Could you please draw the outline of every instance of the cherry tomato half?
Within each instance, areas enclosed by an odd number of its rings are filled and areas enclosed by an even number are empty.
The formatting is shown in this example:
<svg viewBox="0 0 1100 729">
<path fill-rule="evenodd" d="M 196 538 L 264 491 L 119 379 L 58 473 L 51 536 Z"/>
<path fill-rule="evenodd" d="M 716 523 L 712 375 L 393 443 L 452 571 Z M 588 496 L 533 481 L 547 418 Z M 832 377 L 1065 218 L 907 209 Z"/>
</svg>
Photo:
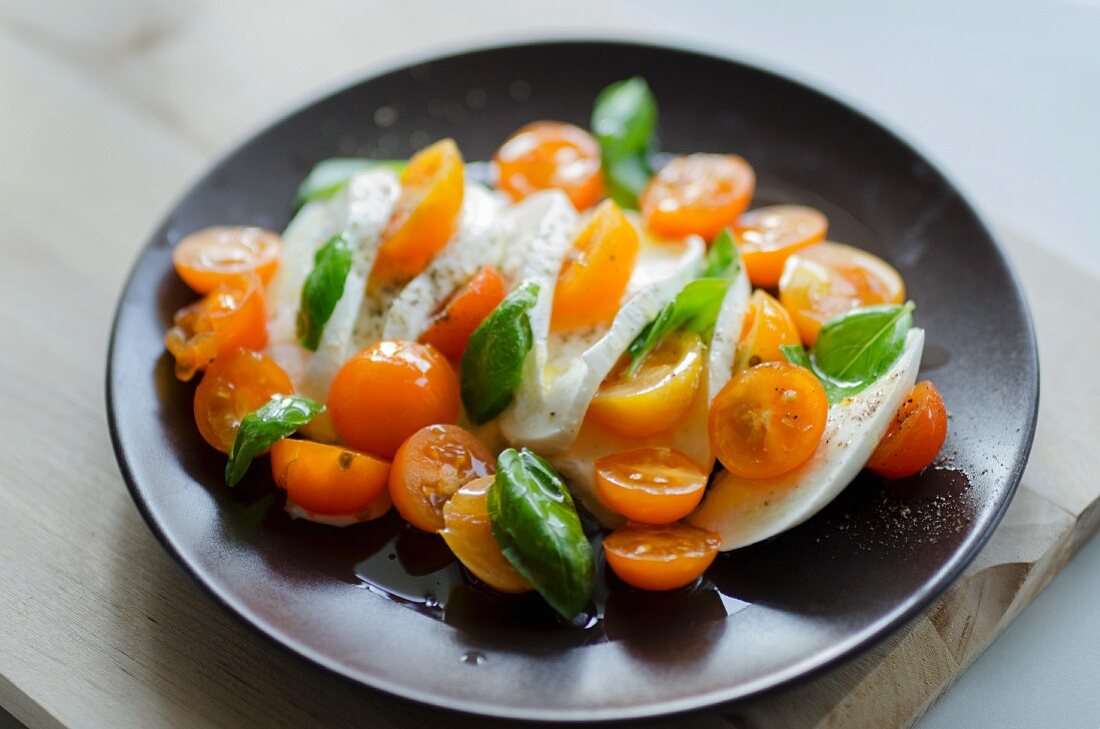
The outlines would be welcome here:
<svg viewBox="0 0 1100 729">
<path fill-rule="evenodd" d="M 395 506 L 404 519 L 416 527 L 425 531 L 435 533 L 444 527 L 443 507 L 459 488 L 476 478 L 495 474 L 495 460 L 491 452 L 476 436 L 455 425 L 432 425 L 419 430 L 405 441 L 397 451 L 389 477 L 389 491 Z"/>
<path fill-rule="evenodd" d="M 184 237 L 172 251 L 173 266 L 185 283 L 198 293 L 205 294 L 231 279 L 244 274 L 255 273 L 266 284 L 278 267 L 282 244 L 280 236 L 272 231 L 250 226 L 217 226 L 203 229 Z"/>
<path fill-rule="evenodd" d="M 462 564 L 480 580 L 498 591 L 508 593 L 529 592 L 534 588 L 505 557 L 493 534 L 487 508 L 487 494 L 494 481 L 494 477 L 486 476 L 474 480 L 462 486 L 445 504 L 442 510 L 444 527 L 439 533 Z"/>
<path fill-rule="evenodd" d="M 555 121 L 539 121 L 524 126 L 512 135 L 497 152 L 494 158 L 497 166 L 499 187 L 517 201 L 541 190 L 555 188 L 564 191 L 578 210 L 583 210 L 595 204 L 603 195 L 603 180 L 599 145 L 594 137 L 586 131 L 574 125 Z"/>
<path fill-rule="evenodd" d="M 703 495 L 709 475 L 708 471 L 679 451 L 668 448 L 661 447 L 639 449 L 606 456 L 595 461 L 596 487 L 597 496 L 603 505 L 633 521 L 648 524 L 669 524 L 686 516 L 697 506 Z"/>
<path fill-rule="evenodd" d="M 774 287 L 778 284 L 785 261 L 793 252 L 824 240 L 829 222 L 822 213 L 810 207 L 798 205 L 773 205 L 756 209 L 743 214 L 737 221 L 734 230 L 746 271 L 752 283 L 757 286 Z"/>
<path fill-rule="evenodd" d="M 386 459 L 392 458 L 400 445 L 411 435 L 426 425 L 455 422 L 460 407 L 458 378 L 449 362 L 430 345 L 396 341 L 381 341 L 367 348 L 347 361 L 333 379 L 327 403 L 334 427 L 342 440 L 353 448 Z"/>
<path fill-rule="evenodd" d="M 432 345 L 452 361 L 460 360 L 471 335 L 488 315 L 501 303 L 506 293 L 506 284 L 499 271 L 494 266 L 483 266 L 450 300 L 419 337 L 420 342 Z"/>
<path fill-rule="evenodd" d="M 175 372 L 177 379 L 189 381 L 197 371 L 205 370 L 217 357 L 231 353 L 239 349 L 260 350 L 266 344 L 267 338 L 265 308 L 261 281 L 255 274 L 232 279 L 220 285 L 200 300 L 177 311 L 174 317 L 174 325 L 165 333 L 165 346 L 175 359 Z"/>
<path fill-rule="evenodd" d="M 887 432 L 868 461 L 867 468 L 887 478 L 901 478 L 918 473 L 931 464 L 942 447 L 947 435 L 948 423 L 945 405 L 937 389 L 928 380 L 916 384 L 897 412 Z"/>
<path fill-rule="evenodd" d="M 371 275 L 371 282 L 387 285 L 409 280 L 420 272 L 453 235 L 457 227 L 464 195 L 465 175 L 462 157 L 453 139 L 443 139 L 417 153 L 410 159 L 401 176 L 401 192 L 383 237 Z"/>
<path fill-rule="evenodd" d="M 647 355 L 638 371 L 631 377 L 627 376 L 629 358 L 624 358 L 604 381 L 589 406 L 588 413 L 594 420 L 610 430 L 626 437 L 641 438 L 658 434 L 672 429 L 690 409 L 695 399 L 701 381 L 706 352 L 706 348 L 699 335 L 689 332 L 677 332 L 666 335 L 658 346 Z"/>
<path fill-rule="evenodd" d="M 555 331 L 568 331 L 590 327 L 611 321 L 617 313 L 636 261 L 639 249 L 638 232 L 612 200 L 605 200 L 596 209 L 588 223 L 576 239 L 568 257 L 562 267 L 554 293 L 551 327 Z"/>
<path fill-rule="evenodd" d="M 712 448 L 722 465 L 732 473 L 747 478 L 769 478 L 783 474 L 802 464 L 813 455 L 824 432 L 828 407 L 827 395 L 819 380 L 807 369 L 785 362 L 767 362 L 740 372 L 731 379 L 713 400 L 708 420 L 708 430 Z"/>
<path fill-rule="evenodd" d="M 750 299 L 749 308 L 745 318 L 735 357 L 734 372 L 768 361 L 786 361 L 780 347 L 786 345 L 801 345 L 801 340 L 797 329 L 790 315 L 776 299 L 762 289 L 756 289 Z"/>
<path fill-rule="evenodd" d="M 290 379 L 274 360 L 258 352 L 240 350 L 229 355 L 218 358 L 210 367 L 196 389 L 193 404 L 194 417 L 200 433 L 206 442 L 223 453 L 228 453 L 243 418 L 266 403 L 274 396 L 293 394 L 293 387 Z"/>
<path fill-rule="evenodd" d="M 743 158 L 733 155 L 705 154 L 693 154 L 674 158 L 654 176 L 641 195 L 640 207 L 648 228 L 661 235 L 670 238 L 681 238 L 695 233 L 709 241 L 724 228 L 733 224 L 749 204 L 755 187 L 755 177 L 752 169 Z"/>
<path fill-rule="evenodd" d="M 779 284 L 781 302 L 791 315 L 805 344 L 812 346 L 823 323 L 832 318 L 851 309 L 878 304 L 898 304 L 904 301 L 905 289 L 902 279 L 896 270 L 880 258 L 851 246 L 830 242 L 823 242 L 798 251 L 787 258 Z"/>
<path fill-rule="evenodd" d="M 683 587 L 697 580 L 714 561 L 721 542 L 717 534 L 689 525 L 678 523 L 664 526 L 628 525 L 615 531 L 603 541 L 608 564 L 616 575 L 628 584 L 641 590 L 662 591 Z"/>
<path fill-rule="evenodd" d="M 288 438 L 276 442 L 271 449 L 272 472 L 277 486 L 287 491 L 288 498 L 306 510 L 325 515 L 357 514 L 371 507 L 385 491 L 391 464 L 367 454 L 360 453 L 338 446 Z"/>
</svg>

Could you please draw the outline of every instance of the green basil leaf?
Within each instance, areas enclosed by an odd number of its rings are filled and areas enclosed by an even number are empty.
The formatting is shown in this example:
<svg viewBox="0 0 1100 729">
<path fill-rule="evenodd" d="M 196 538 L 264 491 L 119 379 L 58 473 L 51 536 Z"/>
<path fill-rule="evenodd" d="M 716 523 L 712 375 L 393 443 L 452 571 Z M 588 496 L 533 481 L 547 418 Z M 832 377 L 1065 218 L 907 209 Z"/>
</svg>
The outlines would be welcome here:
<svg viewBox="0 0 1100 729">
<path fill-rule="evenodd" d="M 296 205 L 300 207 L 310 201 L 331 196 L 344 187 L 354 175 L 362 171 L 378 167 L 387 168 L 399 173 L 404 169 L 406 162 L 398 160 L 375 160 L 360 158 L 331 158 L 317 163 L 300 185 L 296 197 Z"/>
<path fill-rule="evenodd" d="M 501 413 L 510 403 L 522 377 L 524 361 L 534 342 L 528 312 L 537 302 L 539 286 L 532 282 L 525 282 L 510 293 L 479 326 L 471 336 L 461 361 L 461 397 L 468 417 L 476 424 L 486 423 Z"/>
<path fill-rule="evenodd" d="M 826 390 L 830 406 L 845 398 L 860 392 L 888 371 L 902 353 L 908 332 L 912 325 L 913 302 L 902 305 L 878 305 L 851 310 L 829 320 L 823 325 L 813 346 L 808 354 L 799 347 L 789 346 L 781 348 L 788 361 L 808 368 L 819 378 Z"/>
<path fill-rule="evenodd" d="M 296 325 L 298 339 L 304 348 L 316 352 L 325 325 L 331 316 L 344 291 L 346 280 L 351 269 L 353 256 L 351 243 L 342 235 L 337 235 L 324 244 L 315 254 L 314 265 L 303 283 Z"/>
<path fill-rule="evenodd" d="M 493 533 L 506 558 L 536 589 L 551 606 L 568 621 L 574 618 L 588 605 L 595 582 L 595 562 L 592 547 L 584 533 L 578 514 L 564 482 L 547 462 L 527 449 L 508 449 L 499 454 L 497 474 L 487 496 L 487 508 Z"/>
<path fill-rule="evenodd" d="M 706 255 L 706 266 L 702 274 L 703 278 L 724 278 L 732 280 L 740 270 L 740 256 L 732 234 L 728 228 L 721 231 L 711 243 Z"/>
<path fill-rule="evenodd" d="M 609 85 L 600 93 L 594 104 L 591 127 L 600 145 L 604 175 L 609 196 L 621 206 L 627 208 L 637 208 L 637 197 L 651 176 L 653 171 L 649 161 L 658 114 L 656 102 L 645 80 L 639 76 Z"/>
<path fill-rule="evenodd" d="M 887 371 L 902 352 L 907 334 L 912 325 L 913 303 L 909 302 L 903 305 L 880 305 L 851 310 L 824 323 L 812 348 L 812 358 L 820 371 L 838 382 L 872 382 Z"/>
<path fill-rule="evenodd" d="M 225 471 L 225 478 L 228 486 L 233 487 L 243 478 L 253 459 L 262 454 L 277 441 L 294 433 L 324 410 L 323 406 L 307 398 L 292 395 L 276 397 L 253 412 L 244 417 L 228 453 L 228 460 Z"/>
<path fill-rule="evenodd" d="M 645 153 L 639 153 L 612 160 L 604 161 L 604 174 L 606 191 L 608 196 L 623 209 L 637 209 L 639 205 L 638 199 L 653 173 Z"/>
</svg>

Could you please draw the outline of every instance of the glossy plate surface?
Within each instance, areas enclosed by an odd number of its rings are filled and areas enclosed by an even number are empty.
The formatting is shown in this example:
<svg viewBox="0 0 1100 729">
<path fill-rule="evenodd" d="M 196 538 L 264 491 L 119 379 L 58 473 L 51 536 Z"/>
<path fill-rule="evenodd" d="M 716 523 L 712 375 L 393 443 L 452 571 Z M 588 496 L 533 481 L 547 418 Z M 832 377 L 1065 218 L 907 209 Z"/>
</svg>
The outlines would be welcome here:
<svg viewBox="0 0 1100 729">
<path fill-rule="evenodd" d="M 217 164 L 177 205 L 145 247 L 121 298 L 109 356 L 107 408 L 120 468 L 145 519 L 175 558 L 216 600 L 271 639 L 348 678 L 404 697 L 448 708 L 500 716 L 565 720 L 648 717 L 744 698 L 798 679 L 856 652 L 897 627 L 937 596 L 972 558 L 997 524 L 1019 481 L 1033 436 L 1038 393 L 1038 366 L 1034 336 L 1022 294 L 996 243 L 957 190 L 914 150 L 872 121 L 827 96 L 768 72 L 715 57 L 644 45 L 584 41 L 501 47 L 438 59 L 371 78 L 306 106 L 256 135 Z M 719 558 L 704 584 L 690 593 L 645 598 L 599 577 L 603 618 L 583 629 L 559 625 L 534 601 L 499 601 L 462 582 L 458 568 L 433 539 L 404 532 L 396 519 L 340 530 L 289 520 L 263 461 L 235 493 L 222 483 L 223 458 L 203 444 L 191 419 L 192 386 L 176 382 L 161 339 L 173 311 L 194 297 L 171 271 L 170 250 L 186 233 L 213 224 L 254 224 L 281 231 L 291 216 L 295 188 L 316 161 L 335 156 L 403 157 L 439 137 L 453 136 L 468 159 L 487 159 L 510 132 L 528 121 L 553 117 L 587 126 L 592 100 L 607 83 L 633 75 L 645 76 L 660 102 L 660 147 L 670 152 L 735 152 L 750 160 L 759 178 L 755 203 L 807 203 L 826 212 L 832 237 L 882 255 L 901 271 L 928 337 L 924 370 L 941 391 L 951 413 L 950 434 L 936 469 L 890 486 L 864 475 L 824 512 L 790 533 Z"/>
</svg>

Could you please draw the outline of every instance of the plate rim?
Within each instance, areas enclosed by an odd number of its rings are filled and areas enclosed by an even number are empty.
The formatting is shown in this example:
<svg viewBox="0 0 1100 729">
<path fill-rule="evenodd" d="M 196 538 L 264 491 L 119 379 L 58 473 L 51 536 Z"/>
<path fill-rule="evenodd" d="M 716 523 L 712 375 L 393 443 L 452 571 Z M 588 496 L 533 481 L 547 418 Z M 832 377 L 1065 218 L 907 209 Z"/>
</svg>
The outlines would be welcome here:
<svg viewBox="0 0 1100 729">
<path fill-rule="evenodd" d="M 296 99 L 234 141 L 173 198 L 139 249 L 119 293 L 109 333 L 105 377 L 106 411 L 112 450 L 129 493 L 147 526 L 180 570 L 216 604 L 242 624 L 295 658 L 302 659 L 355 686 L 380 692 L 400 701 L 471 716 L 542 722 L 605 722 L 681 715 L 759 698 L 801 684 L 850 660 L 908 624 L 950 587 L 991 538 L 1016 494 L 1034 444 L 1040 395 L 1040 364 L 1033 316 L 1020 277 L 993 227 L 954 178 L 945 173 L 937 160 L 887 123 L 876 118 L 829 85 L 772 62 L 718 48 L 715 44 L 661 35 L 628 32 L 617 36 L 571 32 L 483 38 L 439 45 L 434 50 L 396 54 Z M 1035 372 L 1028 395 L 1033 397 L 1023 432 L 1021 453 L 1008 476 L 1004 496 L 996 506 L 986 529 L 977 535 L 967 551 L 955 553 L 921 588 L 870 625 L 824 652 L 732 689 L 716 689 L 691 696 L 626 707 L 545 710 L 513 707 L 474 700 L 443 697 L 386 680 L 348 672 L 347 668 L 289 635 L 261 624 L 231 596 L 205 579 L 199 569 L 187 562 L 156 520 L 133 473 L 120 434 L 116 412 L 115 361 L 119 323 L 126 308 L 126 299 L 145 253 L 163 236 L 172 214 L 181 202 L 206 185 L 237 152 L 296 114 L 375 78 L 416 65 L 454 60 L 469 55 L 543 45 L 617 45 L 644 51 L 668 51 L 741 66 L 826 98 L 876 128 L 916 156 L 951 187 L 989 239 L 1014 288 L 1023 313 L 1027 357 Z"/>
</svg>

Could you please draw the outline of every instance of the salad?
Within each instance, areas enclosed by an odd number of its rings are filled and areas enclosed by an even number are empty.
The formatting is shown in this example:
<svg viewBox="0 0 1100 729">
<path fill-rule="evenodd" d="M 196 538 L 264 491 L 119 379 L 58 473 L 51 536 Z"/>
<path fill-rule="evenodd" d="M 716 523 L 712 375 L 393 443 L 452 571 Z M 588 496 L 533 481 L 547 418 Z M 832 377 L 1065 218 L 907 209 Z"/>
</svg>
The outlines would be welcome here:
<svg viewBox="0 0 1100 729">
<path fill-rule="evenodd" d="M 194 420 L 204 441 L 227 455 L 225 481 L 232 488 L 265 457 L 290 516 L 338 527 L 374 520 L 394 509 L 414 528 L 441 536 L 473 580 L 504 594 L 535 590 L 567 620 L 580 614 L 592 595 L 599 549 L 619 580 L 639 590 L 673 590 L 694 583 L 721 552 L 757 543 L 804 522 L 837 496 L 864 467 L 891 479 L 918 473 L 934 460 L 946 437 L 947 411 L 933 384 L 916 381 L 924 341 L 899 273 L 878 256 L 826 238 L 829 222 L 820 211 L 796 203 L 752 207 L 756 176 L 748 160 L 729 153 L 657 154 L 658 106 L 644 79 L 632 78 L 609 86 L 595 101 L 590 130 L 559 121 L 533 121 L 505 140 L 490 163 L 465 163 L 454 140 L 442 139 L 405 160 L 333 159 L 318 164 L 299 187 L 297 212 L 283 234 L 252 227 L 213 227 L 187 235 L 172 251 L 176 272 L 201 298 L 177 312 L 164 340 L 181 381 L 202 375 L 194 394 Z M 602 525 L 604 538 L 593 545 L 581 524 L 584 510 Z"/>
</svg>

